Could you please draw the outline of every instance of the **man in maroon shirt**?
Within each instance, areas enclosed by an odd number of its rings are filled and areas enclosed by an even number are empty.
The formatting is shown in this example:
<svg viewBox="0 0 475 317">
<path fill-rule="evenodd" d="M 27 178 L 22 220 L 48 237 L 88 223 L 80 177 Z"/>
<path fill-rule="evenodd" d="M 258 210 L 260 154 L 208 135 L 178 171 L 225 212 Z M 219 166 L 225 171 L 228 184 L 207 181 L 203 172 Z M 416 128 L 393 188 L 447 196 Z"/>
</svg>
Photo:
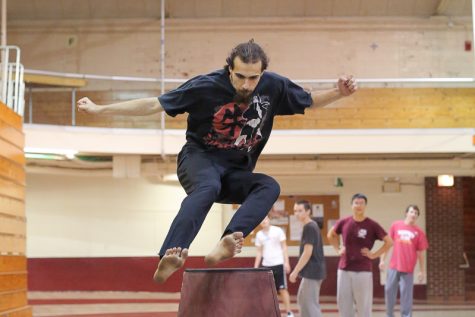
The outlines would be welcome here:
<svg viewBox="0 0 475 317">
<path fill-rule="evenodd" d="M 355 194 L 351 199 L 353 215 L 339 220 L 330 230 L 327 236 L 330 243 L 335 249 L 340 258 L 337 279 L 337 302 L 339 311 L 341 317 L 355 317 L 355 308 L 359 317 L 370 317 L 372 310 L 373 289 L 372 266 L 372 260 L 377 258 L 391 247 L 392 241 L 384 229 L 375 221 L 365 216 L 365 211 L 367 203 L 367 197 L 362 194 Z M 371 250 L 376 240 L 382 240 L 384 243 L 374 254 Z M 340 234 L 342 237 L 342 245 L 340 245 Z"/>
</svg>

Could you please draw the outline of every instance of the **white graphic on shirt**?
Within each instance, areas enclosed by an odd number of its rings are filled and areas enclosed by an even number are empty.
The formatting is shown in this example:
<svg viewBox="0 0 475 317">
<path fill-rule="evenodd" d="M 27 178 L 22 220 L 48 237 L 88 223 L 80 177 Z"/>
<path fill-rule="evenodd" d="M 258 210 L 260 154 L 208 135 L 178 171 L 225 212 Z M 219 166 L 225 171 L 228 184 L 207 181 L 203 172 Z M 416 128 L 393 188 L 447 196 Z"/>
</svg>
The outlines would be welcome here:
<svg viewBox="0 0 475 317">
<path fill-rule="evenodd" d="M 411 243 L 411 240 L 415 238 L 416 236 L 417 235 L 413 232 L 408 230 L 400 229 L 402 230 L 397 230 L 397 234 L 399 238 L 400 241 L 408 243 Z"/>
<path fill-rule="evenodd" d="M 358 234 L 358 238 L 364 238 L 362 239 L 366 238 L 367 232 L 367 230 L 365 229 L 359 229 Z"/>
<path fill-rule="evenodd" d="M 248 145 L 248 151 L 252 150 L 253 140 L 260 140 L 262 137 L 261 130 L 260 128 L 264 120 L 266 112 L 270 105 L 270 103 L 266 97 L 262 98 L 259 96 L 253 96 L 252 101 L 250 104 L 248 109 L 243 113 L 243 117 L 247 120 L 234 144 L 234 145 L 239 146 L 244 146 Z"/>
</svg>

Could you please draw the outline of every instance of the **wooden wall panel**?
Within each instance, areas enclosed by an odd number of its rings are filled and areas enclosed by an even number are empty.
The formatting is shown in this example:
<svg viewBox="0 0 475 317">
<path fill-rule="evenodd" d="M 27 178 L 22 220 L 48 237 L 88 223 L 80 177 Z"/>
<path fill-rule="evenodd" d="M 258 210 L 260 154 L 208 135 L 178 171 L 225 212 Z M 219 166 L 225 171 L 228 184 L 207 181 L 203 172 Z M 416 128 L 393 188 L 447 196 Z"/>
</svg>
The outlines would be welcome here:
<svg viewBox="0 0 475 317">
<path fill-rule="evenodd" d="M 0 246 L 1 246 L 0 250 L 2 254 L 25 254 L 26 252 L 26 241 L 25 237 L 0 233 Z"/>
<path fill-rule="evenodd" d="M 24 136 L 21 130 L 18 130 L 6 122 L 2 120 L 0 120 L 0 134 L 3 139 L 11 143 L 20 146 L 22 149 L 24 146 Z"/>
<path fill-rule="evenodd" d="M 20 132 L 21 134 L 22 128 L 22 121 L 23 123 L 22 117 L 13 112 L 13 111 L 0 102 L 0 119 L 8 125 L 14 128 Z"/>
<path fill-rule="evenodd" d="M 15 145 L 3 139 L 0 134 L 0 150 L 1 156 L 19 164 L 23 165 L 25 164 L 25 160 L 23 150 L 23 145 Z"/>
<path fill-rule="evenodd" d="M 365 88 L 358 91 L 355 95 L 341 100 L 326 108 L 308 110 L 304 116 L 294 116 L 278 117 L 274 128 L 281 129 L 384 128 L 456 128 L 465 127 L 470 128 L 475 126 L 475 89 L 471 88 Z M 33 92 L 33 111 L 32 122 L 66 125 L 71 125 L 71 94 L 67 92 Z M 160 119 L 159 115 L 140 117 L 114 116 L 93 116 L 82 113 L 77 113 L 76 120 L 77 125 L 84 126 L 137 128 L 160 128 Z M 156 96 L 159 92 L 150 90 L 134 91 L 78 91 L 77 98 L 88 96 L 98 104 L 105 104 L 122 101 L 132 98 L 136 98 Z M 166 128 L 181 129 L 186 128 L 186 116 L 182 115 L 175 118 L 166 117 Z"/>
<path fill-rule="evenodd" d="M 26 234 L 26 223 L 25 219 L 13 217 L 1 217 L 0 226 L 0 232 L 17 236 L 23 236 L 23 238 Z"/>
<path fill-rule="evenodd" d="M 23 201 L 24 201 L 24 198 L 25 194 L 24 185 L 19 184 L 13 181 L 0 178 L 0 196 L 5 196 L 17 199 Z"/>
<path fill-rule="evenodd" d="M 0 313 L 0 317 L 31 317 L 32 315 L 32 308 L 28 306 L 24 307 L 22 307 L 20 308 L 7 311 Z"/>
<path fill-rule="evenodd" d="M 0 256 L 0 273 L 11 272 L 26 271 L 27 269 L 27 262 L 26 257 L 22 256 Z"/>
<path fill-rule="evenodd" d="M 25 196 L 25 160 L 23 151 L 24 145 L 24 135 L 22 131 L 22 118 L 0 103 L 0 317 L 32 317 L 32 310 L 27 304 L 27 278 L 26 255 L 26 221 L 24 204 Z"/>
<path fill-rule="evenodd" d="M 24 166 L 11 161 L 5 158 L 0 156 L 0 177 L 6 178 L 8 179 L 12 179 L 20 183 L 21 184 L 25 184 L 25 173 Z"/>
<path fill-rule="evenodd" d="M 27 294 L 26 290 L 18 290 L 16 291 L 4 292 L 0 293 L 0 315 L 6 311 L 21 308 L 27 306 Z"/>
<path fill-rule="evenodd" d="M 25 290 L 27 287 L 27 276 L 26 272 L 27 271 L 23 272 L 7 274 L 0 275 L 0 293 L 5 291 L 12 290 Z"/>
<path fill-rule="evenodd" d="M 24 202 L 19 200 L 8 197 L 0 196 L 0 215 L 6 215 L 20 217 L 24 218 L 25 213 L 24 208 Z"/>
</svg>

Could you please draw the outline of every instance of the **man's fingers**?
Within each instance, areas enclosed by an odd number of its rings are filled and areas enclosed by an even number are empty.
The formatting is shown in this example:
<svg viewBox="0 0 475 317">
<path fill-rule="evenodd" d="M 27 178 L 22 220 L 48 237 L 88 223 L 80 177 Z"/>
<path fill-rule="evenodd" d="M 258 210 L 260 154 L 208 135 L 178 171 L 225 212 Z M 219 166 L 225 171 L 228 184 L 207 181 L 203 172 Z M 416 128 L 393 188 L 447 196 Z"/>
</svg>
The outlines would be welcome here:
<svg viewBox="0 0 475 317">
<path fill-rule="evenodd" d="M 91 102 L 88 97 L 84 97 L 80 99 L 77 101 L 77 104 L 81 104 L 83 105 L 88 103 Z"/>
</svg>

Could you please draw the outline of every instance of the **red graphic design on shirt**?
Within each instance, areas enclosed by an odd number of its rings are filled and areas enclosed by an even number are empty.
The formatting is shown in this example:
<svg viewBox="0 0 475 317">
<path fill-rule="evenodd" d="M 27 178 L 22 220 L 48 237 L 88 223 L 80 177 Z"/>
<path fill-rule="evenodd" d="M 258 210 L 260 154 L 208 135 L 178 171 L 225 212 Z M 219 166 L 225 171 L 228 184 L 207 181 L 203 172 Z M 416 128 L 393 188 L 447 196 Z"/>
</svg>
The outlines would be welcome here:
<svg viewBox="0 0 475 317">
<path fill-rule="evenodd" d="M 261 127 L 266 118 L 267 110 L 270 104 L 266 97 L 254 96 L 248 106 L 243 103 L 239 103 L 232 102 L 219 107 L 214 116 L 210 132 L 205 136 L 204 141 L 207 145 L 218 148 L 229 149 L 234 149 L 251 151 L 254 146 L 262 139 Z"/>
</svg>

